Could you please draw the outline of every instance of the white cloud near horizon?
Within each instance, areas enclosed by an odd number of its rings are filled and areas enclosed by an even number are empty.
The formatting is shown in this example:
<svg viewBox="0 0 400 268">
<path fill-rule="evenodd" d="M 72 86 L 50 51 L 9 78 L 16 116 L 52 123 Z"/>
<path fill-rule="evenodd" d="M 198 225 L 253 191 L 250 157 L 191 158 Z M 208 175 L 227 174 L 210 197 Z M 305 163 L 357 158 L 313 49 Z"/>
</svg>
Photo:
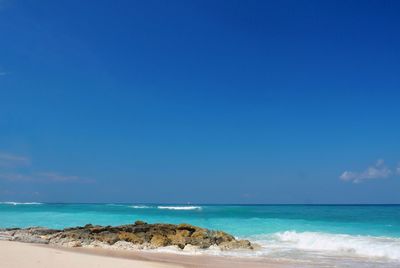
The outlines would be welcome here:
<svg viewBox="0 0 400 268">
<path fill-rule="evenodd" d="M 400 162 L 399 162 L 396 168 L 396 174 L 399 175 L 400 175 Z"/>
<path fill-rule="evenodd" d="M 29 157 L 18 155 L 2 152 L 0 152 L 0 167 L 5 167 L 9 168 L 25 166 L 29 166 L 31 165 L 31 161 Z"/>
<path fill-rule="evenodd" d="M 92 183 L 96 181 L 92 179 L 83 178 L 79 176 L 73 175 L 65 175 L 59 172 L 41 171 L 39 172 L 32 170 L 31 164 L 31 160 L 29 157 L 5 152 L 0 152 L 0 180 L 4 180 L 12 182 L 38 182 L 43 183 L 47 182 L 60 183 L 66 182 L 85 183 Z"/>
<path fill-rule="evenodd" d="M 71 175 L 65 175 L 55 172 L 42 172 L 37 174 L 37 176 L 43 180 L 45 181 L 56 182 L 75 182 L 86 183 L 90 183 L 94 182 L 94 180 L 80 177 L 81 176 Z"/>
<path fill-rule="evenodd" d="M 80 177 L 76 176 L 72 175 L 74 176 L 63 175 L 55 172 L 41 172 L 43 173 L 39 173 L 38 176 L 45 178 L 50 181 L 58 182 L 69 181 L 76 181 L 80 179 Z"/>
<path fill-rule="evenodd" d="M 44 183 L 49 182 L 53 183 L 60 182 L 66 182 L 87 183 L 92 183 L 96 181 L 88 179 L 73 175 L 64 175 L 59 173 L 53 172 L 49 172 L 31 173 L 27 174 L 17 173 L 0 173 L 0 179 L 9 181 L 14 182 L 37 182 Z"/>
<path fill-rule="evenodd" d="M 383 159 L 379 159 L 375 164 L 369 167 L 365 170 L 362 172 L 345 171 L 341 174 L 339 178 L 344 181 L 349 181 L 355 183 L 360 183 L 366 180 L 380 179 L 384 179 L 389 177 L 394 174 L 393 173 L 391 169 L 385 165 L 385 163 Z M 396 172 L 394 173 L 399 173 L 400 175 L 400 168 L 398 167 Z"/>
<path fill-rule="evenodd" d="M 32 179 L 32 177 L 31 176 L 19 173 L 4 173 L 0 174 L 0 179 L 14 182 L 18 182 L 31 181 Z"/>
</svg>

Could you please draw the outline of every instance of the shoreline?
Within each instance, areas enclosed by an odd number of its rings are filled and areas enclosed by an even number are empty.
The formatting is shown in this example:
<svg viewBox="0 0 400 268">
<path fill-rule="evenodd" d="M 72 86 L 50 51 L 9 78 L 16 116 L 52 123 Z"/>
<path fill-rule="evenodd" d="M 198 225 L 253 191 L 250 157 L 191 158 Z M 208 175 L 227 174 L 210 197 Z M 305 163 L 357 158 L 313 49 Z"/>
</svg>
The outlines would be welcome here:
<svg viewBox="0 0 400 268">
<path fill-rule="evenodd" d="M 14 244 L 8 244 L 11 248 L 20 247 L 26 248 L 21 252 L 41 250 L 43 256 L 55 256 L 54 250 L 66 253 L 91 255 L 89 262 L 98 257 L 106 257 L 136 261 L 153 262 L 174 265 L 180 267 L 214 267 L 218 268 L 237 267 L 286 267 L 290 268 L 335 267 L 398 267 L 399 261 L 397 247 L 399 240 L 395 238 L 372 237 L 312 232 L 299 232 L 291 231 L 280 233 L 268 240 L 256 237 L 236 237 L 223 231 L 201 227 L 185 223 L 176 224 L 164 223 L 148 223 L 138 220 L 131 224 L 119 225 L 95 225 L 89 224 L 61 229 L 52 229 L 45 227 L 11 228 L 0 228 L 0 239 L 12 243 L 23 243 L 27 245 L 34 245 L 28 248 Z M 22 265 L 16 266 L 9 265 L 20 262 L 16 253 L 13 260 L 4 260 L 11 257 L 0 250 L 0 267 L 26 267 Z M 31 261 L 40 263 L 48 261 L 48 257 L 35 259 L 36 254 L 32 254 Z M 297 243 L 306 243 L 296 248 Z M 44 267 L 55 267 L 54 263 Z M 101 264 L 101 260 L 96 261 Z"/>
<path fill-rule="evenodd" d="M 66 268 L 85 267 L 89 268 L 93 267 L 97 267 L 100 262 L 103 268 L 123 268 L 127 267 L 160 268 L 176 268 L 181 267 L 196 268 L 210 267 L 221 268 L 235 268 L 246 267 L 287 268 L 295 266 L 286 263 L 264 259 L 225 256 L 201 255 L 187 255 L 169 252 L 153 252 L 138 250 L 108 249 L 102 248 L 69 248 L 56 245 L 42 244 L 35 244 L 12 241 L 0 241 L 0 252 L 2 253 L 0 257 L 0 267 L 15 268 L 38 268 L 51 267 Z M 24 252 L 24 258 L 21 258 L 20 251 Z"/>
<path fill-rule="evenodd" d="M 226 268 L 230 267 L 237 268 L 247 266 L 256 267 L 290 267 L 286 265 L 279 265 L 276 261 L 257 258 L 257 256 L 249 257 L 238 257 L 226 255 L 221 256 L 196 252 L 198 250 L 215 249 L 228 252 L 232 250 L 249 251 L 257 250 L 257 246 L 246 240 L 239 240 L 229 234 L 222 231 L 211 230 L 187 224 L 149 224 L 142 221 L 137 221 L 133 224 L 117 226 L 102 226 L 89 224 L 81 226 L 59 230 L 40 227 L 0 229 L 0 251 L 4 256 L 0 258 L 0 267 L 27 267 L 27 258 L 33 263 L 47 263 L 43 266 L 33 267 L 51 267 L 58 266 L 54 261 L 62 255 L 72 255 L 68 258 L 76 261 L 67 261 L 67 267 L 90 267 L 96 263 L 104 264 L 100 258 L 115 258 L 120 260 L 120 266 L 113 265 L 112 267 L 125 267 L 126 262 L 133 262 L 133 267 L 139 262 L 147 262 L 147 266 L 140 265 L 136 267 L 157 267 L 156 263 L 174 267 L 207 267 Z M 20 251 L 27 252 L 27 256 L 22 260 L 17 256 Z"/>
</svg>

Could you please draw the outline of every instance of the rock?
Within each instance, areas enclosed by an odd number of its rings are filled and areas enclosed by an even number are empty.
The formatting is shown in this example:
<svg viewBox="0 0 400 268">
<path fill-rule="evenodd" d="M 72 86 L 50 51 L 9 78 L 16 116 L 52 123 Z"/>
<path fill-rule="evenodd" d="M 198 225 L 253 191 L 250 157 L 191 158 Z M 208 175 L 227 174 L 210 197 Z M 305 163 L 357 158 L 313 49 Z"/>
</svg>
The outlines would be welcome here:
<svg viewBox="0 0 400 268">
<path fill-rule="evenodd" d="M 118 234 L 119 241 L 123 241 L 130 242 L 136 244 L 140 244 L 144 243 L 144 239 L 136 234 L 135 233 L 125 232 L 123 231 Z"/>
<path fill-rule="evenodd" d="M 190 245 L 192 244 L 186 244 L 188 245 L 184 246 L 183 251 L 188 252 L 196 252 L 199 248 L 196 246 Z"/>
<path fill-rule="evenodd" d="M 65 242 L 64 246 L 69 247 L 81 247 L 82 245 L 80 241 L 71 241 L 66 243 Z"/>
<path fill-rule="evenodd" d="M 186 230 L 190 232 L 191 233 L 195 232 L 197 229 L 201 229 L 198 227 L 196 227 L 192 225 L 188 224 L 179 224 L 177 227 L 178 230 Z"/>
<path fill-rule="evenodd" d="M 66 228 L 63 230 L 56 230 L 38 227 L 23 229 L 15 229 L 11 230 L 7 229 L 0 230 L 0 239 L 11 240 L 33 243 L 47 243 L 70 247 L 102 247 L 132 249 L 169 247 L 176 247 L 187 250 L 213 248 L 217 247 L 222 250 L 242 249 L 246 249 L 250 250 L 254 248 L 253 244 L 247 240 L 237 240 L 231 235 L 221 231 L 215 231 L 187 224 L 148 224 L 142 221 L 137 221 L 133 224 L 118 226 L 101 226 L 89 224 L 80 227 Z"/>
<path fill-rule="evenodd" d="M 0 232 L 0 240 L 2 240 L 11 241 L 13 238 L 13 236 L 15 232 L 14 230 L 1 229 Z"/>
<path fill-rule="evenodd" d="M 227 250 L 244 249 L 253 249 L 253 247 L 249 240 L 233 240 L 231 241 L 226 241 L 219 244 L 218 244 L 221 250 Z"/>
<path fill-rule="evenodd" d="M 162 247 L 164 247 L 170 245 L 170 241 L 171 242 L 168 238 L 164 236 L 159 234 L 154 234 L 150 241 L 151 246 L 155 248 Z"/>
<path fill-rule="evenodd" d="M 136 250 L 141 249 L 141 246 L 137 244 L 130 243 L 130 242 L 123 241 L 119 241 L 117 242 L 111 246 L 115 249 L 132 250 Z"/>
<path fill-rule="evenodd" d="M 178 246 L 181 249 L 186 248 L 184 247 L 188 244 L 189 238 L 191 234 L 188 230 L 182 230 L 178 229 L 175 234 L 171 235 L 170 235 L 167 237 L 171 240 L 171 244 Z"/>
<path fill-rule="evenodd" d="M 104 232 L 100 232 L 96 237 L 95 235 L 95 240 L 100 240 L 98 241 L 106 242 L 106 243 L 111 245 L 115 243 L 120 240 L 119 235 L 116 233 L 115 233 L 108 231 L 102 231 Z"/>
<path fill-rule="evenodd" d="M 20 242 L 29 243 L 48 244 L 49 242 L 49 240 L 44 237 L 37 236 L 27 233 L 22 232 L 18 232 L 17 234 L 16 232 L 12 238 L 12 241 L 16 241 Z"/>
</svg>

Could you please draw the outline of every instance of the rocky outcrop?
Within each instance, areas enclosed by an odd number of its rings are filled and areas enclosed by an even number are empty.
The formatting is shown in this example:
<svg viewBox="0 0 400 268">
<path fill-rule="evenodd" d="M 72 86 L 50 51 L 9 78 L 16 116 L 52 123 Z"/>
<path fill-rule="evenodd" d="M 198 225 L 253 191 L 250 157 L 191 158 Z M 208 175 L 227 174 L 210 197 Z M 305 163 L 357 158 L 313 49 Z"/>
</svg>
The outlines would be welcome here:
<svg viewBox="0 0 400 268">
<path fill-rule="evenodd" d="M 169 246 L 174 246 L 180 249 L 191 249 L 195 248 L 206 249 L 212 247 L 217 247 L 222 250 L 245 249 L 250 250 L 254 249 L 254 245 L 247 240 L 237 240 L 231 235 L 221 231 L 215 231 L 187 224 L 150 224 L 140 221 L 136 221 L 135 224 L 116 226 L 100 226 L 88 224 L 82 227 L 68 228 L 61 230 L 56 230 L 37 227 L 22 229 L 0 229 L 0 239 L 33 243 L 40 243 L 53 244 L 70 247 L 107 247 L 129 249 L 151 249 Z"/>
</svg>

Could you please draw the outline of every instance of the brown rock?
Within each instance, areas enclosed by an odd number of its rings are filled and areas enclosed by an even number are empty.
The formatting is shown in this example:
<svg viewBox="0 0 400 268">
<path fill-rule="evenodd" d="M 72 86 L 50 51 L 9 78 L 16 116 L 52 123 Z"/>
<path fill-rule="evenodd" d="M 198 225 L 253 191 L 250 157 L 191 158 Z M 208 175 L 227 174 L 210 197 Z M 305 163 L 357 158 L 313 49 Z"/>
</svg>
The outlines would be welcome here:
<svg viewBox="0 0 400 268">
<path fill-rule="evenodd" d="M 244 249 L 253 249 L 252 244 L 247 240 L 234 240 L 232 241 L 228 241 L 220 243 L 219 246 L 221 250 L 225 250 Z"/>
<path fill-rule="evenodd" d="M 190 232 L 191 233 L 195 232 L 195 231 L 199 228 L 189 224 L 179 224 L 176 228 L 176 229 L 181 230 L 186 230 Z"/>
<path fill-rule="evenodd" d="M 170 240 L 166 237 L 159 234 L 157 234 L 153 236 L 150 241 L 151 246 L 156 247 L 154 248 L 162 247 L 170 245 Z"/>
<path fill-rule="evenodd" d="M 142 244 L 144 241 L 143 237 L 141 237 L 138 235 L 134 233 L 122 232 L 121 231 L 118 235 L 119 240 L 121 240 L 129 242 L 136 244 Z"/>
<path fill-rule="evenodd" d="M 253 244 L 246 240 L 237 240 L 231 235 L 221 231 L 214 231 L 188 224 L 148 224 L 142 221 L 136 221 L 135 224 L 116 226 L 96 226 L 89 224 L 82 227 L 68 228 L 61 230 L 56 230 L 41 228 L 34 228 L 11 230 L 3 229 L 0 235 L 6 239 L 37 243 L 48 243 L 69 246 L 77 246 L 100 245 L 105 244 L 113 245 L 118 242 L 125 242 L 131 243 L 139 247 L 145 247 L 149 245 L 154 248 L 173 245 L 183 249 L 187 246 L 192 247 L 208 248 L 215 245 L 225 250 L 236 249 L 254 249 Z"/>
</svg>

